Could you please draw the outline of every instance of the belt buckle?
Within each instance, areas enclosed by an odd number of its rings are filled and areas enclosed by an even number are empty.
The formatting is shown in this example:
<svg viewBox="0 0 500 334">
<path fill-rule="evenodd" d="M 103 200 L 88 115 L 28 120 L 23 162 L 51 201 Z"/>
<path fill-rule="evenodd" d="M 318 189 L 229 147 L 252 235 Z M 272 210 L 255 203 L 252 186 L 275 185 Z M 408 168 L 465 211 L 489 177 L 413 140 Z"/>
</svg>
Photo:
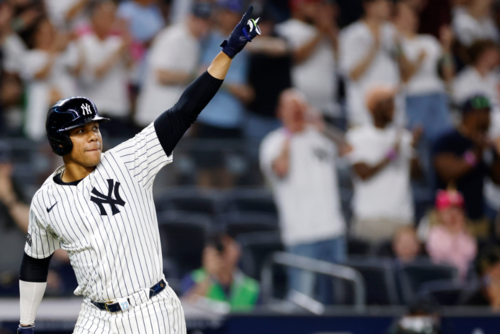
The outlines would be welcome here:
<svg viewBox="0 0 500 334">
<path fill-rule="evenodd" d="M 109 313 L 113 313 L 108 307 L 108 305 L 115 304 L 111 301 L 106 301 L 104 304 L 106 311 L 111 312 Z"/>
</svg>

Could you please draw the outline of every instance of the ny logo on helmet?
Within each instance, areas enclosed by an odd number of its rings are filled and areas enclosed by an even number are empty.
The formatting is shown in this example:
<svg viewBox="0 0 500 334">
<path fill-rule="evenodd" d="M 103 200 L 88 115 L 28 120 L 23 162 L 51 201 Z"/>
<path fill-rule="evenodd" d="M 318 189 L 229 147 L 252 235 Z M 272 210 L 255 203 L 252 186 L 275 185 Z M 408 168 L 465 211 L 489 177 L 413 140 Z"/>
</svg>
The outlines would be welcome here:
<svg viewBox="0 0 500 334">
<path fill-rule="evenodd" d="M 92 112 L 91 108 L 89 104 L 82 104 L 81 107 L 83 116 L 84 115 L 91 115 L 92 113 Z"/>
</svg>

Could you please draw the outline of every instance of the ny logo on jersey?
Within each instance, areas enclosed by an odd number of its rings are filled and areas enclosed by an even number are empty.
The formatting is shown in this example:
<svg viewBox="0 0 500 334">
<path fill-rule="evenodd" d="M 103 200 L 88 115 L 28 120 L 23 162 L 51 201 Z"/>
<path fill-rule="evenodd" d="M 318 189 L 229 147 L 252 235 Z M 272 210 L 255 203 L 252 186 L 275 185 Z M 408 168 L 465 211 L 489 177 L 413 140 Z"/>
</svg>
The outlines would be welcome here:
<svg viewBox="0 0 500 334">
<path fill-rule="evenodd" d="M 91 108 L 89 104 L 82 104 L 81 107 L 83 116 L 84 115 L 91 115 L 92 113 L 92 112 Z"/>
<path fill-rule="evenodd" d="M 94 187 L 92 190 L 92 194 L 96 195 L 97 197 L 92 196 L 90 200 L 97 204 L 100 210 L 100 214 L 103 216 L 108 214 L 107 213 L 104 207 L 104 204 L 109 204 L 112 210 L 112 214 L 114 215 L 120 212 L 117 207 L 117 205 L 123 206 L 127 203 L 121 199 L 119 192 L 120 183 L 118 182 L 115 183 L 113 179 L 108 179 L 108 195 L 106 196 L 101 193 Z M 112 194 L 114 194 L 115 199 L 112 198 Z"/>
</svg>

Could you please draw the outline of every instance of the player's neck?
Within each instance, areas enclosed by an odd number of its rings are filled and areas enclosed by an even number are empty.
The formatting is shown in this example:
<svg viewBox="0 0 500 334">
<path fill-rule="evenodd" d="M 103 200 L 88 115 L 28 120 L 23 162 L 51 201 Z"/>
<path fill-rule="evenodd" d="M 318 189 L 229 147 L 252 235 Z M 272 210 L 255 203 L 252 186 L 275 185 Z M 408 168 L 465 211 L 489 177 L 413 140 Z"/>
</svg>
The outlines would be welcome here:
<svg viewBox="0 0 500 334">
<path fill-rule="evenodd" d="M 70 161 L 65 161 L 65 168 L 61 176 L 61 180 L 66 183 L 77 181 L 82 179 L 89 175 L 96 167 L 85 167 L 74 162 Z"/>
</svg>

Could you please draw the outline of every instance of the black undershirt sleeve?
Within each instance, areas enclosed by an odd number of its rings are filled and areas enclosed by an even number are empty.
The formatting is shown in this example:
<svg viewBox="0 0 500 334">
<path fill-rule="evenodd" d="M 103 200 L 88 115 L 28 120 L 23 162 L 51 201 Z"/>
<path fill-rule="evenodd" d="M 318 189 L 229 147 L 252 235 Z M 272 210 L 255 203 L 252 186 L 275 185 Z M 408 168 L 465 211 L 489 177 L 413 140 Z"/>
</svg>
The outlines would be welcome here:
<svg viewBox="0 0 500 334">
<path fill-rule="evenodd" d="M 22 261 L 20 273 L 20 280 L 27 282 L 33 282 L 42 283 L 47 281 L 49 266 L 52 255 L 47 258 L 43 259 L 36 259 L 29 256 L 25 253 Z"/>
<path fill-rule="evenodd" d="M 154 122 L 155 130 L 162 146 L 167 155 L 170 155 L 177 144 L 189 127 L 196 121 L 197 117 L 214 96 L 222 85 L 223 81 L 213 77 L 207 72 L 205 72 L 187 87 L 175 105 L 170 109 L 161 114 Z"/>
</svg>

